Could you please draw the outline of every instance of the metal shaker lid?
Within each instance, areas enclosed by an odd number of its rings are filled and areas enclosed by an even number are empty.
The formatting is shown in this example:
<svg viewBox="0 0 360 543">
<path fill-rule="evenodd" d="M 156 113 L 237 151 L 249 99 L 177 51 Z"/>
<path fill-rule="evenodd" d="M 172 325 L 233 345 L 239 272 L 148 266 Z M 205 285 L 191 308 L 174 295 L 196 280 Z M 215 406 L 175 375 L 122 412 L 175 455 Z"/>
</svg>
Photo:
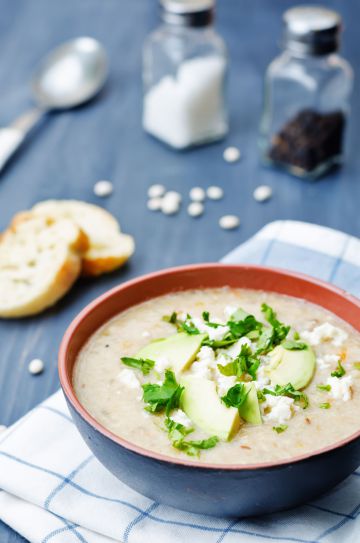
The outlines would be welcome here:
<svg viewBox="0 0 360 543">
<path fill-rule="evenodd" d="M 184 26 L 188 26 L 197 27 L 206 26 L 212 23 L 214 14 L 215 0 L 159 0 L 162 8 L 162 18 L 166 23 Z"/>
<path fill-rule="evenodd" d="M 283 18 L 285 26 L 285 46 L 291 51 L 297 54 L 306 55 L 325 55 L 336 51 L 339 46 L 339 37 L 342 27 L 342 22 L 341 17 L 337 12 L 321 6 L 304 5 L 291 8 L 284 13 Z"/>
</svg>

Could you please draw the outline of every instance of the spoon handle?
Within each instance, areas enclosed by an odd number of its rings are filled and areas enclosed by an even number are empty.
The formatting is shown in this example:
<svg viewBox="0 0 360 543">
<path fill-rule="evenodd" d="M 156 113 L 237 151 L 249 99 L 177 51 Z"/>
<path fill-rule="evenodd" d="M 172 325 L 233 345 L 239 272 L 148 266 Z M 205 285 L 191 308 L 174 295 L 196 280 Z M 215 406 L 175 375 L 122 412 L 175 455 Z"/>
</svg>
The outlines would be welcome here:
<svg viewBox="0 0 360 543">
<path fill-rule="evenodd" d="M 39 108 L 35 108 L 30 110 L 19 117 L 8 127 L 4 128 L 0 128 L 0 174 L 9 159 L 21 145 L 26 136 L 44 114 L 44 111 Z"/>
</svg>

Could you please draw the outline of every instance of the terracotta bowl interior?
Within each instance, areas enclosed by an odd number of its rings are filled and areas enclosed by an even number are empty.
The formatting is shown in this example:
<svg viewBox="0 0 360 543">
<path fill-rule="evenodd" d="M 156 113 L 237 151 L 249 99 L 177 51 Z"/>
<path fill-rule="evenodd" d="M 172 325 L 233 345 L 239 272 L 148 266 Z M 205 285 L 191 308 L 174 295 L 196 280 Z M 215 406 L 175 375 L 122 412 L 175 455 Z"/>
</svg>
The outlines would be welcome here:
<svg viewBox="0 0 360 543">
<path fill-rule="evenodd" d="M 98 298 L 84 309 L 75 319 L 68 329 L 61 344 L 59 356 L 59 366 L 60 380 L 65 393 L 75 409 L 84 413 L 85 411 L 80 405 L 75 395 L 72 385 L 72 372 L 77 355 L 88 338 L 103 324 L 117 314 L 132 306 L 167 293 L 182 290 L 222 287 L 226 286 L 276 292 L 305 300 L 321 306 L 337 315 L 360 332 L 360 300 L 341 290 L 324 282 L 299 274 L 263 267 L 239 265 L 204 264 L 165 270 L 133 280 L 111 290 Z M 88 420 L 93 419 L 88 415 Z"/>
</svg>

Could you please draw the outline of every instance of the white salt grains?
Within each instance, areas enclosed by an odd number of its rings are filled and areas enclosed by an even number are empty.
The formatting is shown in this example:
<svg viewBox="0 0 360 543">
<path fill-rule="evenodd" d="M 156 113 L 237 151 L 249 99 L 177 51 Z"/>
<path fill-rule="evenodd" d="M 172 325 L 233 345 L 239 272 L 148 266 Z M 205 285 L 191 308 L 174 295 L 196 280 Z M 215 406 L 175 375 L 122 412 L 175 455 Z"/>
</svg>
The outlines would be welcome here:
<svg viewBox="0 0 360 543">
<path fill-rule="evenodd" d="M 223 157 L 226 162 L 231 163 L 237 162 L 240 159 L 241 155 L 240 150 L 237 148 L 232 146 L 227 148 L 226 148 L 223 153 Z"/>
<path fill-rule="evenodd" d="M 223 198 L 224 193 L 222 188 L 218 186 L 211 186 L 207 188 L 206 194 L 209 199 L 214 200 L 219 200 Z"/>
<path fill-rule="evenodd" d="M 96 182 L 93 188 L 94 194 L 99 197 L 106 197 L 112 194 L 113 190 L 113 185 L 110 181 L 106 180 L 101 180 L 97 182 Z"/>
<path fill-rule="evenodd" d="M 270 199 L 272 195 L 272 189 L 270 186 L 266 185 L 260 185 L 254 190 L 253 195 L 254 199 L 259 202 L 264 202 Z"/>
<path fill-rule="evenodd" d="M 237 229 L 240 224 L 240 218 L 235 215 L 223 215 L 219 220 L 219 226 L 223 229 L 228 230 Z"/>
<path fill-rule="evenodd" d="M 193 217 L 197 217 L 201 216 L 204 212 L 204 205 L 200 202 L 195 201 L 191 203 L 190 203 L 187 209 L 189 216 Z"/>
<path fill-rule="evenodd" d="M 32 375 L 36 375 L 42 373 L 44 369 L 44 362 L 40 359 L 36 358 L 32 360 L 31 360 L 28 366 L 28 370 Z"/>
</svg>

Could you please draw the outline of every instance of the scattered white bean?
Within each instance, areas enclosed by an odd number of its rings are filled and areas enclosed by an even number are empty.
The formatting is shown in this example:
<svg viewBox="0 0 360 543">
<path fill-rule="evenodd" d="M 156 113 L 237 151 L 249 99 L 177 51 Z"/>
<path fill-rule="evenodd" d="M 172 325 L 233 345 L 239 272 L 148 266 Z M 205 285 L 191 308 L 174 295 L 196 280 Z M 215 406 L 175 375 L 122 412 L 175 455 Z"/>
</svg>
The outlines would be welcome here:
<svg viewBox="0 0 360 543">
<path fill-rule="evenodd" d="M 190 199 L 194 202 L 202 202 L 205 200 L 206 194 L 204 189 L 200 187 L 194 187 L 190 190 L 189 195 Z"/>
<path fill-rule="evenodd" d="M 201 216 L 204 212 L 204 206 L 201 202 L 195 201 L 191 203 L 190 203 L 187 209 L 188 214 L 192 217 L 197 217 Z"/>
<path fill-rule="evenodd" d="M 225 161 L 231 163 L 236 162 L 240 159 L 241 155 L 241 153 L 239 149 L 235 147 L 229 147 L 225 149 L 223 153 L 223 157 Z"/>
<path fill-rule="evenodd" d="M 37 358 L 36 358 L 32 360 L 31 361 L 28 366 L 28 369 L 31 374 L 36 375 L 42 373 L 44 369 L 44 364 L 42 360 Z"/>
<path fill-rule="evenodd" d="M 219 226 L 224 229 L 231 230 L 229 229 L 234 229 L 238 227 L 240 223 L 240 218 L 235 215 L 223 215 L 219 220 Z"/>
<path fill-rule="evenodd" d="M 94 194 L 99 197 L 106 197 L 112 194 L 113 190 L 113 183 L 107 180 L 101 180 L 97 182 L 96 182 L 93 188 Z"/>
<path fill-rule="evenodd" d="M 218 186 L 210 186 L 209 188 L 208 186 L 206 193 L 208 198 L 212 200 L 219 200 L 223 198 L 224 192 L 222 188 Z"/>
<path fill-rule="evenodd" d="M 175 191 L 168 191 L 164 196 L 164 200 L 175 201 L 179 203 L 182 201 L 182 197 L 181 194 Z"/>
<path fill-rule="evenodd" d="M 0 425 L 0 434 L 8 429 L 7 428 L 5 425 Z"/>
<path fill-rule="evenodd" d="M 162 199 L 157 197 L 155 198 L 150 198 L 147 203 L 147 208 L 152 211 L 158 211 L 161 209 L 162 205 Z"/>
<path fill-rule="evenodd" d="M 150 186 L 147 193 L 149 198 L 158 198 L 163 196 L 166 190 L 166 189 L 163 185 L 159 184 L 155 184 Z"/>
<path fill-rule="evenodd" d="M 168 198 L 164 197 L 161 202 L 161 210 L 164 214 L 168 215 L 172 215 L 177 213 L 179 210 L 180 206 L 180 202 L 177 200 L 172 198 Z"/>
<path fill-rule="evenodd" d="M 264 202 L 271 198 L 272 194 L 272 189 L 270 186 L 266 185 L 260 185 L 254 190 L 253 195 L 254 199 L 259 202 Z"/>
</svg>

